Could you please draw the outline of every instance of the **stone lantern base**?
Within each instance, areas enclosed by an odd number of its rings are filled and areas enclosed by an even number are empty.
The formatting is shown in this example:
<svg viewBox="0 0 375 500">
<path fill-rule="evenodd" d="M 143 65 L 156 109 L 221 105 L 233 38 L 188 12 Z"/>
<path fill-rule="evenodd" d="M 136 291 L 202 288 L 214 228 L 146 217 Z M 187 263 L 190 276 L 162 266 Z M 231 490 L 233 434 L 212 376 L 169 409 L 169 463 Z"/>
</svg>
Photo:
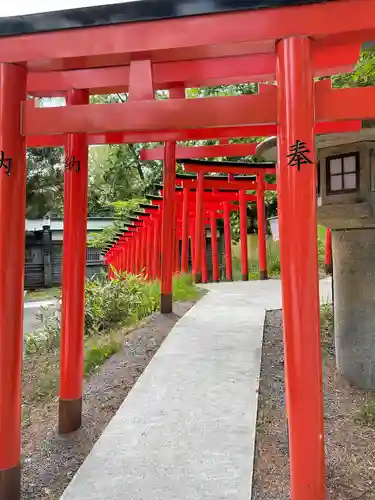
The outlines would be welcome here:
<svg viewBox="0 0 375 500">
<path fill-rule="evenodd" d="M 338 369 L 345 378 L 357 386 L 364 389 L 375 389 L 375 229 L 353 229 L 332 231 L 334 279 L 334 319 L 336 354 Z"/>
</svg>

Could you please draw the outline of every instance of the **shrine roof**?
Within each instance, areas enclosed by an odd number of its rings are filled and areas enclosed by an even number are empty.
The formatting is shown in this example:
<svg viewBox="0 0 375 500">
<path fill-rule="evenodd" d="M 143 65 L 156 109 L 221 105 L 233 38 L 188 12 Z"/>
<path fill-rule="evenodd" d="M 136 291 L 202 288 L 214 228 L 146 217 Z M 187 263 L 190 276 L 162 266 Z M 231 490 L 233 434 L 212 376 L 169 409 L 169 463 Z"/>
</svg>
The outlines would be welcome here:
<svg viewBox="0 0 375 500">
<path fill-rule="evenodd" d="M 75 8 L 67 10 L 58 10 L 51 12 L 33 13 L 31 9 L 38 9 L 38 7 L 30 7 L 31 3 L 25 7 L 19 7 L 20 11 L 11 16 L 3 16 L 1 12 L 9 12 L 0 6 L 0 37 L 35 33 L 87 27 L 99 26 L 174 18 L 196 15 L 202 15 L 244 10 L 294 6 L 306 4 L 323 3 L 336 0 L 205 0 L 128 0 L 127 2 L 115 3 L 103 5 L 93 5 L 82 8 Z"/>
</svg>

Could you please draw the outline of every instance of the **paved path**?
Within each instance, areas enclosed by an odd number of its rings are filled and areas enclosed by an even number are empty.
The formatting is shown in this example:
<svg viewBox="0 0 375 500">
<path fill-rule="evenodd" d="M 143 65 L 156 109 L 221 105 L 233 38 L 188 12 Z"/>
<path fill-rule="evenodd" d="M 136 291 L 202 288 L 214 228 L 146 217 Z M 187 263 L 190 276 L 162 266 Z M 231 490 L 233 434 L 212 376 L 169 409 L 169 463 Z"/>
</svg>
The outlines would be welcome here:
<svg viewBox="0 0 375 500">
<path fill-rule="evenodd" d="M 40 327 L 41 324 L 37 317 L 37 316 L 41 311 L 41 307 L 51 306 L 56 304 L 56 300 L 51 299 L 51 300 L 36 301 L 24 302 L 24 333 L 28 334 L 32 333 L 35 328 Z"/>
<path fill-rule="evenodd" d="M 208 285 L 209 293 L 177 323 L 110 423 L 64 494 L 61 500 L 196 500 L 250 500 L 251 492 L 258 390 L 265 309 L 281 308 L 280 283 L 274 279 L 267 282 L 227 283 Z M 330 300 L 330 282 L 326 281 L 321 284 L 323 301 Z"/>
</svg>

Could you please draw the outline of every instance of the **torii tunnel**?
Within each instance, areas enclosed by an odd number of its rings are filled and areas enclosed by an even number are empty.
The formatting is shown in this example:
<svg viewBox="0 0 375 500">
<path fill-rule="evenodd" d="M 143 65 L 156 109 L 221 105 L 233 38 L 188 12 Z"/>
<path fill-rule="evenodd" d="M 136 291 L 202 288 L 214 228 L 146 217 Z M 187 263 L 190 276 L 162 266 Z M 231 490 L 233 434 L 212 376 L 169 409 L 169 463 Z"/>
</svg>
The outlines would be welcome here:
<svg viewBox="0 0 375 500">
<path fill-rule="evenodd" d="M 266 242 L 266 227 L 264 197 L 264 190 L 276 190 L 276 185 L 263 182 L 265 174 L 275 174 L 275 164 L 216 162 L 210 161 L 182 160 L 185 170 L 198 172 L 195 174 L 176 174 L 176 182 L 174 202 L 175 242 L 168 249 L 169 257 L 161 259 L 161 233 L 165 239 L 171 224 L 162 224 L 164 206 L 170 202 L 161 196 L 149 196 L 153 204 L 139 206 L 145 210 L 133 212 L 138 217 L 130 217 L 131 223 L 124 226 L 124 230 L 118 233 L 105 250 L 105 259 L 109 266 L 109 277 L 113 275 L 112 269 L 134 273 L 142 273 L 149 279 L 160 279 L 162 275 L 169 279 L 161 281 L 161 312 L 167 313 L 172 311 L 172 275 L 177 272 L 187 273 L 189 269 L 188 265 L 189 247 L 192 255 L 192 271 L 196 282 L 208 282 L 208 276 L 205 234 L 205 226 L 209 224 L 211 233 L 212 275 L 213 281 L 219 281 L 219 267 L 217 233 L 217 220 L 222 218 L 224 223 L 226 280 L 232 280 L 232 249 L 230 215 L 232 211 L 240 211 L 241 272 L 243 281 L 248 280 L 247 215 L 247 205 L 251 202 L 257 203 L 258 229 L 258 240 L 260 279 L 267 279 Z M 205 172 L 217 170 L 231 173 L 227 176 L 205 176 Z M 156 185 L 162 195 L 165 186 Z M 246 194 L 247 190 L 256 191 L 255 195 Z M 238 172 L 257 175 L 234 175 Z"/>
<path fill-rule="evenodd" d="M 20 499 L 21 439 L 21 389 L 26 147 L 64 146 L 66 155 L 62 330 L 59 428 L 64 434 L 81 426 L 85 257 L 89 144 L 164 142 L 164 174 L 162 221 L 162 247 L 161 278 L 168 296 L 172 270 L 171 260 L 175 242 L 176 155 L 181 157 L 175 141 L 278 136 L 277 182 L 282 280 L 286 387 L 292 500 L 325 500 L 325 456 L 319 320 L 316 195 L 315 134 L 360 130 L 362 120 L 375 117 L 375 87 L 334 90 L 326 80 L 315 82 L 314 78 L 352 70 L 358 60 L 362 44 L 375 40 L 375 0 L 248 0 L 236 1 L 171 0 L 136 0 L 129 2 L 56 12 L 0 18 L 0 219 L 3 223 L 0 242 L 0 500 Z M 259 85 L 259 94 L 192 99 L 185 98 L 185 88 L 269 81 L 275 85 Z M 90 104 L 90 95 L 129 92 L 128 102 L 113 104 Z M 66 96 L 66 107 L 36 107 L 35 97 Z M 200 200 L 205 177 L 199 170 L 196 190 L 197 226 L 206 218 Z M 217 147 L 215 156 L 231 154 L 230 143 Z M 156 89 L 169 90 L 169 99 L 154 99 Z M 202 272 L 199 250 L 195 255 L 196 273 Z M 195 158 L 190 151 L 184 157 Z"/>
</svg>

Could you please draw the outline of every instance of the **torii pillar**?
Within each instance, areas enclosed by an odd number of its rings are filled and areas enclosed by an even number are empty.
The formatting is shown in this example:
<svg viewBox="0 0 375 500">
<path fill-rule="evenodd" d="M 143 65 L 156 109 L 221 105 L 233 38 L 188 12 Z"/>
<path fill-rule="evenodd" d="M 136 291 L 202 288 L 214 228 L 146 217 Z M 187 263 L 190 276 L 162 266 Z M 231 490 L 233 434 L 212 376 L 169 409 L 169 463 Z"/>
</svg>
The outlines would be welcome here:
<svg viewBox="0 0 375 500">
<path fill-rule="evenodd" d="M 283 306 L 283 320 L 285 359 L 286 401 L 288 419 L 291 478 L 291 500 L 325 500 L 325 460 L 323 414 L 322 377 L 320 342 L 320 322 L 317 244 L 316 183 L 314 121 L 314 93 L 310 39 L 306 37 L 293 37 L 279 41 L 276 48 L 278 95 L 278 149 L 279 167 L 277 173 Z M 304 151 L 305 157 L 297 155 L 298 150 Z"/>
<path fill-rule="evenodd" d="M 163 314 L 171 313 L 173 309 L 173 260 L 175 248 L 175 232 L 176 228 L 175 205 L 175 190 L 176 168 L 176 160 L 175 156 L 176 146 L 176 142 L 167 142 L 165 145 L 164 168 L 163 210 L 162 213 L 162 230 L 161 253 L 161 283 L 160 312 Z"/>
<path fill-rule="evenodd" d="M 64 186 L 64 229 L 63 252 L 62 297 L 61 351 L 60 364 L 59 415 L 59 432 L 65 434 L 76 430 L 81 426 L 82 412 L 82 397 L 84 358 L 84 320 L 85 298 L 86 256 L 88 190 L 88 148 L 85 134 L 68 134 L 66 140 Z M 81 90 L 70 90 L 67 96 L 67 105 L 89 104 L 89 95 L 87 91 Z"/>
<path fill-rule="evenodd" d="M 2 230 L 0 234 L 0 500 L 19 500 L 20 496 L 21 415 L 21 372 L 23 345 L 23 301 L 24 279 L 25 236 L 26 180 L 26 160 L 25 139 L 21 135 L 21 104 L 26 98 L 26 70 L 23 66 L 1 63 L 0 68 L 0 164 L 0 219 L 2 223 Z"/>
</svg>

